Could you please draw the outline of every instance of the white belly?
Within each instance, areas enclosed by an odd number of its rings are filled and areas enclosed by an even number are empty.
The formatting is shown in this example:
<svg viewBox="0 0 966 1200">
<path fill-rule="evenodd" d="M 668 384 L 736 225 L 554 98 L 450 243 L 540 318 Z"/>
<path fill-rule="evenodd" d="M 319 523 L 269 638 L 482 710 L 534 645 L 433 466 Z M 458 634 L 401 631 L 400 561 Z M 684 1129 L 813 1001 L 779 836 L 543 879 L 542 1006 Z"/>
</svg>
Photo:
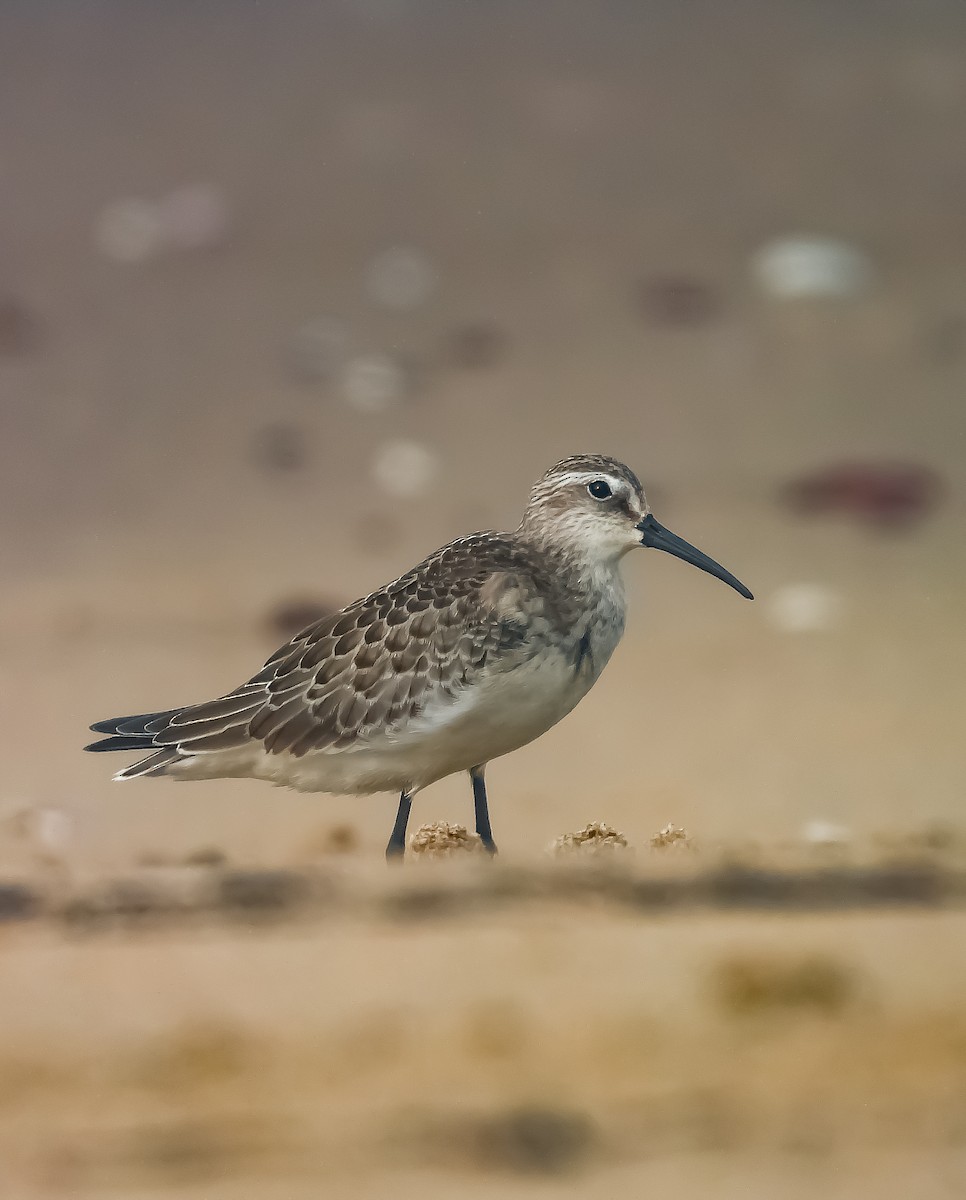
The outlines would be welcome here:
<svg viewBox="0 0 966 1200">
<path fill-rule="evenodd" d="M 623 633 L 623 594 L 615 590 L 588 615 L 584 631 L 574 630 L 564 642 L 545 640 L 532 656 L 509 670 L 496 669 L 484 674 L 455 697 L 442 697 L 402 727 L 373 735 L 345 748 L 315 751 L 300 757 L 266 753 L 259 742 L 242 749 L 189 758 L 169 769 L 171 774 L 184 778 L 255 777 L 302 791 L 342 794 L 368 794 L 381 791 L 416 791 L 454 772 L 465 771 L 515 750 L 543 734 L 571 711 L 595 683 Z"/>
<path fill-rule="evenodd" d="M 343 750 L 310 754 L 299 759 L 261 754 L 256 774 L 299 790 L 365 794 L 385 790 L 416 791 L 448 775 L 485 763 L 533 741 L 569 713 L 594 683 L 597 675 L 586 668 L 575 673 L 573 661 L 555 653 L 536 658 L 505 674 L 496 673 L 462 692 L 456 699 L 431 706 L 401 730 Z"/>
</svg>

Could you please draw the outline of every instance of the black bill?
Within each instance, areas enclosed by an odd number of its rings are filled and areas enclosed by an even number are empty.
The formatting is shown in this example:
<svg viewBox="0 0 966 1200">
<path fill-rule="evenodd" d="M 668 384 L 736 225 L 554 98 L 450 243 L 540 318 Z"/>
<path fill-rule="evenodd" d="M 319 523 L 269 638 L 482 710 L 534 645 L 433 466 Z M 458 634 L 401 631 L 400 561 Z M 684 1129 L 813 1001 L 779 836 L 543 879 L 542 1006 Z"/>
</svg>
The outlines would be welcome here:
<svg viewBox="0 0 966 1200">
<path fill-rule="evenodd" d="M 734 576 L 708 556 L 658 523 L 652 515 L 647 515 L 636 527 L 641 533 L 641 544 L 646 547 L 656 548 L 667 552 L 724 581 L 746 598 L 753 599 L 753 594 Z"/>
</svg>

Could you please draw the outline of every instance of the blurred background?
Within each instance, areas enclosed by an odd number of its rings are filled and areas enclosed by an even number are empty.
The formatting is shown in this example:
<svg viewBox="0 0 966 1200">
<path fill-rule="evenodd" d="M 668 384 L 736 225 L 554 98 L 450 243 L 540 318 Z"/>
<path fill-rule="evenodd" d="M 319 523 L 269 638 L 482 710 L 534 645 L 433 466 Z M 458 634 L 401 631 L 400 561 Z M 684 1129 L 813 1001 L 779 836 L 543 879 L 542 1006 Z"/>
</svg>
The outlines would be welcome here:
<svg viewBox="0 0 966 1200">
<path fill-rule="evenodd" d="M 91 720 L 194 702 L 234 688 L 298 627 L 393 578 L 452 536 L 517 523 L 531 482 L 559 457 L 576 452 L 616 454 L 641 475 L 658 519 L 723 563 L 756 592 L 754 605 L 664 554 L 625 560 L 631 608 L 626 638 L 600 684 L 567 722 L 489 772 L 494 833 L 507 860 L 537 861 L 553 837 L 601 818 L 639 845 L 671 822 L 702 843 L 863 845 L 915 836 L 943 846 L 958 835 L 964 794 L 966 423 L 966 8 L 952 0 L 735 0 L 731 3 L 378 0 L 149 3 L 9 1 L 0 10 L 0 506 L 4 583 L 0 603 L 0 861 L 8 875 L 84 878 L 207 854 L 241 866 L 306 866 L 350 845 L 360 864 L 378 862 L 396 801 L 300 796 L 251 782 L 110 784 L 117 761 L 80 754 Z M 54 958 L 48 981 L 57 995 L 86 970 L 79 1023 L 117 1011 L 98 990 L 113 969 Z M 457 778 L 419 796 L 414 821 L 471 821 L 467 785 Z M 17 1004 L 35 1021 L 37 960 L 27 957 Z M 201 987 L 187 958 L 164 975 Z M 217 1009 L 223 981 L 210 975 L 204 995 Z M 648 1184 L 703 1188 L 657 1172 Z M 382 984 L 360 969 L 357 994 Z"/>
</svg>

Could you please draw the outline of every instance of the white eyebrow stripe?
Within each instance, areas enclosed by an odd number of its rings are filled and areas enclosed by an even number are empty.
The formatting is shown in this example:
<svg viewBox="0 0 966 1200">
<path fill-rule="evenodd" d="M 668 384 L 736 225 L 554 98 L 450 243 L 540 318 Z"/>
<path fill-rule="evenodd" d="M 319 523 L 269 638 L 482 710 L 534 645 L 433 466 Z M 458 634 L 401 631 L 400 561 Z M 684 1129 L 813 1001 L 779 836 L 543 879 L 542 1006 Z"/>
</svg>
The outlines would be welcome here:
<svg viewBox="0 0 966 1200">
<path fill-rule="evenodd" d="M 628 486 L 628 481 L 604 471 L 574 471 L 555 477 L 553 483 L 565 484 L 577 482 L 588 483 L 597 480 L 604 480 L 610 485 L 612 491 L 625 490 Z"/>
</svg>

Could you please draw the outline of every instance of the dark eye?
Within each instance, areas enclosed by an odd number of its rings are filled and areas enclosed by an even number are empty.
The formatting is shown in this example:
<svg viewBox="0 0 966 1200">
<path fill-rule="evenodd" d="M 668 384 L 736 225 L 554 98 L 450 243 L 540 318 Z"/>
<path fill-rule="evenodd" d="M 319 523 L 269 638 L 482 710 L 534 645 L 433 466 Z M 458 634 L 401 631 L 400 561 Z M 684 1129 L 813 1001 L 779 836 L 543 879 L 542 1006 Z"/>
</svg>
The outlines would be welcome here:
<svg viewBox="0 0 966 1200">
<path fill-rule="evenodd" d="M 595 480 L 588 484 L 588 490 L 591 496 L 599 500 L 604 500 L 612 496 L 612 491 L 607 482 L 603 480 Z"/>
</svg>

